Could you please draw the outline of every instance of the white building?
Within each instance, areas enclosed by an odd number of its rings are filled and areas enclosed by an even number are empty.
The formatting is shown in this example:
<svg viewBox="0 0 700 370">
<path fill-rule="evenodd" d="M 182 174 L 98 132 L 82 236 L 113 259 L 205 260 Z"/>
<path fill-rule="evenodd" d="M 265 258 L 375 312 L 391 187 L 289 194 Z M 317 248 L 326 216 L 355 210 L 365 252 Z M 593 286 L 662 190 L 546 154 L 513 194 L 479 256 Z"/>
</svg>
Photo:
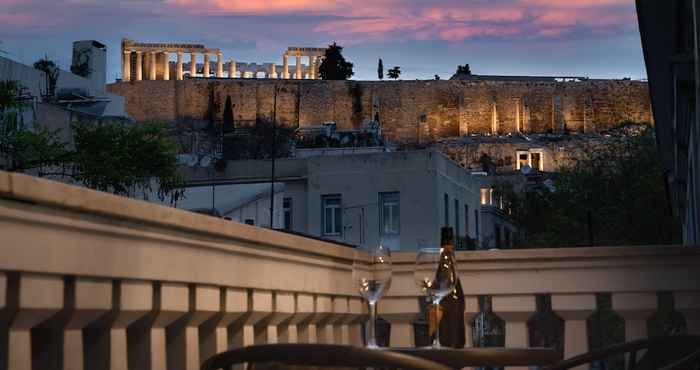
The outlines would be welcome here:
<svg viewBox="0 0 700 370">
<path fill-rule="evenodd" d="M 55 90 L 56 94 L 55 98 L 49 103 L 45 97 L 48 91 L 46 74 L 30 65 L 26 65 L 4 57 L 0 57 L 0 81 L 12 80 L 17 81 L 24 87 L 24 94 L 31 97 L 32 103 L 24 116 L 25 122 L 34 120 L 37 116 L 44 119 L 44 124 L 56 129 L 61 128 L 62 124 L 78 116 L 85 116 L 98 118 L 105 117 L 127 117 L 124 106 L 125 102 L 123 97 L 106 91 L 106 46 L 94 40 L 74 41 L 73 48 L 73 66 L 84 66 L 85 76 L 76 75 L 69 70 L 60 69 L 56 82 Z M 62 108 L 63 112 L 57 113 L 56 107 Z M 57 122 L 46 122 L 48 119 Z"/>
<path fill-rule="evenodd" d="M 282 183 L 283 187 L 277 188 L 274 204 L 274 227 L 355 245 L 375 245 L 381 241 L 395 250 L 414 250 L 420 247 L 438 245 L 441 226 L 452 226 L 462 245 L 469 245 L 468 238 L 478 240 L 482 238 L 480 190 L 486 180 L 483 176 L 473 176 L 441 153 L 433 151 L 413 151 L 324 156 L 276 160 L 276 183 Z M 242 223 L 269 226 L 270 161 L 231 161 L 217 181 L 208 176 L 200 180 L 193 174 L 184 173 L 190 183 L 220 183 L 216 189 L 236 183 L 240 184 L 256 182 L 255 187 L 265 180 L 264 186 L 256 195 L 236 196 L 235 202 L 227 201 L 216 195 L 217 202 L 240 204 L 236 208 L 216 209 L 220 215 Z M 188 209 L 198 209 L 203 207 L 192 205 Z"/>
</svg>

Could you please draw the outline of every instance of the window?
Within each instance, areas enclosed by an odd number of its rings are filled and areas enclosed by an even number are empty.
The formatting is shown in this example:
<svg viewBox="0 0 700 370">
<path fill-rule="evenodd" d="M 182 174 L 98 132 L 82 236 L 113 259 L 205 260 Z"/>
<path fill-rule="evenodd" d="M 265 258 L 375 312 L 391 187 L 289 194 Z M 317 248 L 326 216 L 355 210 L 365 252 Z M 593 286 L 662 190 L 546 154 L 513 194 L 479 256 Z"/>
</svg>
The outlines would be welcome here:
<svg viewBox="0 0 700 370">
<path fill-rule="evenodd" d="M 245 219 L 244 223 L 248 225 L 253 225 L 254 227 L 255 223 L 253 219 Z"/>
<path fill-rule="evenodd" d="M 526 165 L 529 165 L 529 153 L 525 152 L 522 152 L 518 153 L 518 169 L 519 169 Z"/>
<path fill-rule="evenodd" d="M 544 170 L 543 161 L 544 153 L 541 151 L 532 151 L 530 154 L 531 158 L 530 162 L 532 168 L 537 170 L 542 171 Z"/>
<path fill-rule="evenodd" d="M 532 169 L 542 171 L 544 170 L 544 151 L 541 149 L 529 149 L 528 151 L 520 150 L 516 152 L 517 161 L 516 162 L 516 170 L 520 170 L 523 166 L 527 165 L 531 167 Z"/>
<path fill-rule="evenodd" d="M 481 188 L 480 192 L 481 202 L 482 205 L 491 205 L 492 201 L 493 189 L 487 188 Z"/>
<path fill-rule="evenodd" d="M 449 226 L 449 197 L 447 193 L 445 193 L 444 196 L 444 225 L 442 226 Z"/>
<path fill-rule="evenodd" d="M 286 197 L 287 198 L 283 198 L 283 202 L 284 224 L 284 229 L 287 230 L 291 230 L 293 226 L 292 219 L 292 198 Z"/>
<path fill-rule="evenodd" d="M 459 204 L 459 200 L 455 198 L 454 200 L 455 228 L 455 236 L 458 237 L 462 234 L 460 229 L 461 228 L 460 221 L 459 212 L 460 214 Z"/>
<path fill-rule="evenodd" d="M 340 195 L 324 195 L 322 198 L 322 219 L 323 235 L 336 236 L 342 235 L 342 199 Z"/>
<path fill-rule="evenodd" d="M 400 210 L 399 206 L 400 202 L 400 197 L 398 192 L 389 192 L 385 193 L 380 193 L 380 202 L 381 206 L 380 211 L 380 233 L 383 235 L 398 235 L 400 232 Z"/>
</svg>

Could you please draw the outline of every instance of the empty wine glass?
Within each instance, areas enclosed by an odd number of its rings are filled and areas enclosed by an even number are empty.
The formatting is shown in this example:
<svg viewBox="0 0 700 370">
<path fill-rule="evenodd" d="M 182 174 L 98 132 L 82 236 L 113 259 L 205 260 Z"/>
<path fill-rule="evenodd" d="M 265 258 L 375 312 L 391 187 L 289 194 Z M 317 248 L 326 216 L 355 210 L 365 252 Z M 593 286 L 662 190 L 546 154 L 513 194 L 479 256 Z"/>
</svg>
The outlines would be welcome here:
<svg viewBox="0 0 700 370">
<path fill-rule="evenodd" d="M 439 307 L 441 300 L 452 292 L 455 287 L 457 278 L 456 273 L 455 263 L 452 257 L 448 254 L 443 252 L 442 248 L 423 248 L 417 251 L 414 273 L 415 282 L 421 290 L 428 298 L 433 305 L 435 313 L 436 326 L 435 335 L 432 345 L 433 348 L 440 348 L 439 337 Z"/>
<path fill-rule="evenodd" d="M 366 331 L 366 346 L 369 348 L 378 348 L 376 340 L 376 321 L 377 311 L 376 306 L 378 301 L 390 287 L 392 270 L 391 263 L 391 254 L 388 248 L 381 244 L 375 247 L 365 248 L 359 248 L 356 251 L 353 266 L 353 278 L 357 285 L 361 296 L 366 300 L 368 304 L 369 320 Z"/>
</svg>

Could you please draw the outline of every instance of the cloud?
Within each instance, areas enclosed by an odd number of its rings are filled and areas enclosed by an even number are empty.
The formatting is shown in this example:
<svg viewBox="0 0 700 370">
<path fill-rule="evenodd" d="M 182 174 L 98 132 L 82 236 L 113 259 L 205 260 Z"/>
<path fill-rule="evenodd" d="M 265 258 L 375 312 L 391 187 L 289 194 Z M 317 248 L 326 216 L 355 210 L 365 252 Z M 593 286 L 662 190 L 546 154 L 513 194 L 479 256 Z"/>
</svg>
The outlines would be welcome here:
<svg viewBox="0 0 700 370">
<path fill-rule="evenodd" d="M 274 17 L 274 21 L 268 20 L 267 26 L 275 27 L 303 17 L 306 24 L 298 26 L 301 32 L 313 32 L 348 43 L 383 40 L 440 40 L 450 42 L 458 42 L 474 38 L 558 38 L 566 36 L 604 37 L 635 26 L 634 4 L 628 0 L 434 0 L 427 2 L 423 0 L 130 0 L 0 0 L 0 32 L 28 31 L 40 24 L 58 28 L 89 21 L 94 17 L 120 16 L 127 22 L 142 18 L 186 17 L 192 21 L 200 20 L 206 23 L 207 18 L 225 16 L 235 17 L 248 16 Z"/>
</svg>

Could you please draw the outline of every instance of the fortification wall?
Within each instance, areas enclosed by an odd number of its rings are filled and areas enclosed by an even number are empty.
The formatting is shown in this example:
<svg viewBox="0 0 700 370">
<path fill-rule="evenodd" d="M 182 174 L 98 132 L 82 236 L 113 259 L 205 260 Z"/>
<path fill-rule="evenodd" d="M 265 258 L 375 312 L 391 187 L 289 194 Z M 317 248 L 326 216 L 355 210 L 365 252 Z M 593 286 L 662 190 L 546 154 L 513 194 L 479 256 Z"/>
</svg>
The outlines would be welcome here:
<svg viewBox="0 0 700 370">
<path fill-rule="evenodd" d="M 180 81 L 154 81 L 122 82 L 109 85 L 107 90 L 125 97 L 127 113 L 138 121 L 155 120 L 206 120 L 213 105 L 216 119 L 221 119 L 225 98 L 230 96 L 234 105 L 234 118 L 237 123 L 250 123 L 259 118 L 272 118 L 275 104 L 279 123 L 294 126 L 316 125 L 324 122 L 335 121 L 341 129 L 357 128 L 364 122 L 378 117 L 387 136 L 395 140 L 410 141 L 423 140 L 474 133 L 509 132 L 542 132 L 567 130 L 591 132 L 611 127 L 622 121 L 653 122 L 647 84 L 639 81 L 611 80 L 594 80 L 574 82 L 507 81 L 337 81 L 253 79 L 191 79 Z"/>
</svg>

